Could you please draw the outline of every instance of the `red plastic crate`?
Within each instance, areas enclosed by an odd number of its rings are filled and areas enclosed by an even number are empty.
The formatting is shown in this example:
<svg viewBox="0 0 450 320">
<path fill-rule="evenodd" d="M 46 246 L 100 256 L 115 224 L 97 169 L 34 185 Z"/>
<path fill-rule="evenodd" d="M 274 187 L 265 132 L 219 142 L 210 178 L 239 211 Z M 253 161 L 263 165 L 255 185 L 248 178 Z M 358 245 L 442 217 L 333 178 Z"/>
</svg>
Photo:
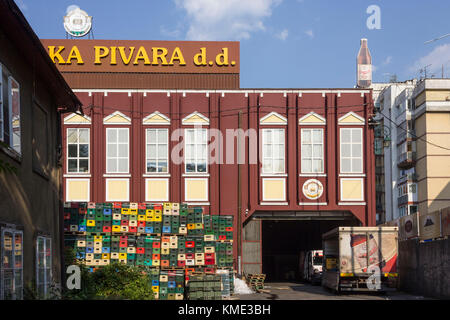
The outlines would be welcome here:
<svg viewBox="0 0 450 320">
<path fill-rule="evenodd" d="M 162 210 L 163 208 L 163 206 L 159 204 L 154 204 L 153 207 L 154 210 Z"/>
<path fill-rule="evenodd" d="M 120 236 L 120 241 L 127 241 L 128 240 L 128 236 Z"/>
<path fill-rule="evenodd" d="M 80 213 L 78 214 L 87 214 L 87 208 L 79 208 L 78 212 Z"/>
<path fill-rule="evenodd" d="M 215 263 L 215 259 L 205 259 L 205 265 L 214 265 Z"/>
<path fill-rule="evenodd" d="M 193 253 L 187 253 L 185 254 L 186 258 L 187 259 L 195 259 L 195 254 Z"/>
<path fill-rule="evenodd" d="M 139 247 L 136 249 L 136 253 L 139 254 L 144 254 L 145 252 L 145 248 L 141 247 Z"/>
<path fill-rule="evenodd" d="M 232 232 L 233 231 L 233 227 L 227 227 L 224 229 L 228 232 Z"/>
<path fill-rule="evenodd" d="M 161 260 L 160 265 L 162 267 L 169 267 L 170 263 L 169 260 Z"/>
<path fill-rule="evenodd" d="M 114 202 L 113 204 L 113 208 L 122 208 L 122 203 L 118 202 Z"/>
<path fill-rule="evenodd" d="M 136 231 L 137 233 L 137 227 L 131 226 L 129 228 L 129 232 L 135 233 Z"/>
<path fill-rule="evenodd" d="M 139 203 L 138 205 L 138 209 L 145 210 L 146 208 L 146 204 L 144 203 Z"/>
<path fill-rule="evenodd" d="M 185 267 L 185 261 L 183 260 L 178 260 L 177 262 L 177 266 L 180 267 Z"/>
<path fill-rule="evenodd" d="M 160 248 L 161 247 L 161 243 L 159 242 L 153 242 L 152 247 L 155 248 Z"/>
<path fill-rule="evenodd" d="M 186 241 L 185 243 L 185 247 L 188 248 L 194 248 L 195 246 L 195 242 L 193 241 Z"/>
<path fill-rule="evenodd" d="M 145 227 L 146 226 L 146 222 L 144 221 L 138 221 L 138 227 Z"/>
<path fill-rule="evenodd" d="M 110 226 L 103 226 L 103 232 L 108 233 L 112 231 L 112 227 Z"/>
<path fill-rule="evenodd" d="M 226 240 L 226 236 L 224 235 L 219 235 L 219 240 Z"/>
<path fill-rule="evenodd" d="M 121 226 L 128 226 L 129 225 L 129 221 L 127 220 L 121 220 Z"/>
<path fill-rule="evenodd" d="M 205 253 L 204 255 L 205 259 L 215 259 L 215 253 Z"/>
<path fill-rule="evenodd" d="M 160 260 L 160 254 L 152 254 L 152 260 Z"/>
<path fill-rule="evenodd" d="M 127 247 L 127 241 L 120 241 L 119 243 L 119 247 Z"/>
</svg>

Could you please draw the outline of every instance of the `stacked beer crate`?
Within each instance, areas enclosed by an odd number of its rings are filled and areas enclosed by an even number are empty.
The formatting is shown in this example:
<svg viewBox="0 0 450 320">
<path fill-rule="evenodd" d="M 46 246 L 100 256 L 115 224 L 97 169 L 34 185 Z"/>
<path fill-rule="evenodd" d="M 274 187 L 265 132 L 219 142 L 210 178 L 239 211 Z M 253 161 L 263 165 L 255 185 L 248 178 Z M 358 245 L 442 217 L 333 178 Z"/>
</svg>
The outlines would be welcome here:
<svg viewBox="0 0 450 320">
<path fill-rule="evenodd" d="M 187 296 L 189 300 L 222 300 L 222 289 L 221 276 L 216 274 L 194 274 L 189 277 L 189 281 L 187 281 Z"/>
<path fill-rule="evenodd" d="M 117 262 L 144 268 L 151 277 L 152 289 L 160 299 L 176 300 L 183 296 L 184 274 L 193 273 L 215 273 L 217 269 L 232 270 L 227 273 L 233 275 L 233 253 L 232 249 L 233 225 L 232 216 L 204 216 L 202 207 L 189 207 L 185 204 L 172 203 L 156 204 L 134 203 L 66 203 L 64 210 L 65 245 L 73 248 L 77 259 L 89 266 L 91 271 L 95 271 L 97 267 Z M 232 285 L 233 279 L 232 275 L 229 280 Z"/>
</svg>

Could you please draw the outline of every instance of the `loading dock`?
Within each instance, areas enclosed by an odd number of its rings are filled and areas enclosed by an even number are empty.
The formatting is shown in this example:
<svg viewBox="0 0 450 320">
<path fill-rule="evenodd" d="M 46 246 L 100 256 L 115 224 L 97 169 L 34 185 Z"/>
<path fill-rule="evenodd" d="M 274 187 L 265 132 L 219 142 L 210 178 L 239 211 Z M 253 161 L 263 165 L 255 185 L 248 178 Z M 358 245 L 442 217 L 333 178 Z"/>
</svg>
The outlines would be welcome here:
<svg viewBox="0 0 450 320">
<path fill-rule="evenodd" d="M 338 226 L 359 226 L 360 222 L 349 212 L 258 212 L 254 214 L 251 220 L 247 222 L 243 229 L 243 251 L 242 266 L 244 273 L 266 273 L 266 281 L 300 281 L 299 262 L 301 251 L 322 249 L 322 234 Z"/>
</svg>

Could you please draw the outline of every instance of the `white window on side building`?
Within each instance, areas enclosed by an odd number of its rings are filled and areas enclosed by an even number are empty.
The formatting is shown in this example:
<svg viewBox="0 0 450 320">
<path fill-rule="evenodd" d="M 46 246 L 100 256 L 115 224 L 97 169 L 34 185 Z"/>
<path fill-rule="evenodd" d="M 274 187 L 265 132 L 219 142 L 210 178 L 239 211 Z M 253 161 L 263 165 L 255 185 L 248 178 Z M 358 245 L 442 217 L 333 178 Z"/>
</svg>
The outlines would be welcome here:
<svg viewBox="0 0 450 320">
<path fill-rule="evenodd" d="M 9 77 L 8 84 L 9 106 L 9 118 L 10 145 L 17 153 L 21 154 L 21 123 L 20 114 L 21 110 L 20 101 L 20 88 L 19 84 L 13 77 Z"/>
<path fill-rule="evenodd" d="M 67 128 L 67 173 L 89 173 L 90 139 L 90 128 Z"/>
<path fill-rule="evenodd" d="M 323 129 L 301 129 L 301 173 L 324 173 L 324 160 Z"/>
<path fill-rule="evenodd" d="M 109 173 L 129 173 L 129 128 L 106 128 L 106 151 L 107 155 L 106 172 Z"/>
<path fill-rule="evenodd" d="M 362 154 L 363 150 L 362 139 L 362 128 L 340 128 L 340 173 L 363 173 L 363 158 Z"/>
<path fill-rule="evenodd" d="M 285 129 L 262 129 L 262 146 L 263 150 L 262 155 L 262 174 L 285 174 Z"/>
<path fill-rule="evenodd" d="M 159 129 L 146 129 L 146 173 L 168 173 L 168 129 Z"/>
<path fill-rule="evenodd" d="M 51 239 L 50 237 L 38 236 L 36 242 L 36 284 L 37 292 L 40 298 L 46 298 L 49 293 L 50 288 L 51 284 L 51 272 L 52 254 Z"/>
<path fill-rule="evenodd" d="M 207 143 L 207 129 L 201 128 L 195 128 L 191 129 L 185 129 L 185 173 L 207 173 L 208 169 L 208 165 L 207 152 L 208 148 Z"/>
<path fill-rule="evenodd" d="M 0 300 L 19 300 L 23 299 L 23 235 L 22 231 L 9 228 L 1 228 L 1 248 L 0 283 Z"/>
</svg>

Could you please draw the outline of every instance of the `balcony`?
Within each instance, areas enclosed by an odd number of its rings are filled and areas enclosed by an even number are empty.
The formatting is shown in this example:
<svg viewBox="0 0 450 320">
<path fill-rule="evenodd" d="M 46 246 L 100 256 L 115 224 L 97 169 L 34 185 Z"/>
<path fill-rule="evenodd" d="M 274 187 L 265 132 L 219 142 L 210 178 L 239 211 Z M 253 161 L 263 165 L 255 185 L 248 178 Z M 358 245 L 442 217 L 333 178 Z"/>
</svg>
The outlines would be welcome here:
<svg viewBox="0 0 450 320">
<path fill-rule="evenodd" d="M 400 154 L 397 159 L 397 165 L 398 167 L 403 169 L 411 167 L 415 164 L 416 156 L 416 152 L 407 152 Z"/>
<path fill-rule="evenodd" d="M 398 197 L 398 206 L 401 206 L 408 203 L 408 194 L 404 195 L 400 197 Z"/>
<path fill-rule="evenodd" d="M 399 178 L 398 183 L 402 183 L 407 181 L 409 182 L 413 182 L 417 181 L 417 178 L 416 173 L 409 173 L 406 175 L 404 175 Z"/>
<path fill-rule="evenodd" d="M 408 139 L 412 140 L 416 138 L 415 131 L 416 130 L 410 129 L 409 128 L 406 132 L 404 129 L 400 128 L 398 128 L 397 140 L 397 144 L 399 144 Z"/>
</svg>

